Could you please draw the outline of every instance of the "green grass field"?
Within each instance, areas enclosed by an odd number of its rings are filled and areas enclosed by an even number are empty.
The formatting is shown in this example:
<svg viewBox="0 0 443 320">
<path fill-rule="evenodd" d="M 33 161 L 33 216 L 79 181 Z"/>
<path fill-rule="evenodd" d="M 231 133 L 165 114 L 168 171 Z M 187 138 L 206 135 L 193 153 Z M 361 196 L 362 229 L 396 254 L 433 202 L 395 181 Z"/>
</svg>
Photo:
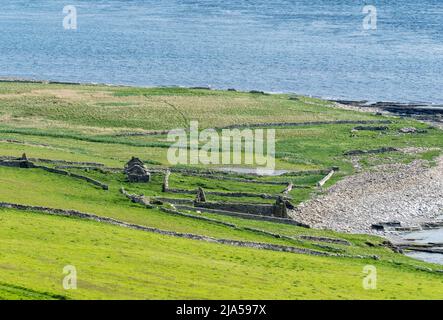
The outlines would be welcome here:
<svg viewBox="0 0 443 320">
<path fill-rule="evenodd" d="M 441 276 L 390 263 L 340 258 L 324 258 L 233 247 L 179 239 L 68 218 L 55 217 L 9 210 L 1 210 L 1 236 L 2 249 L 1 262 L 3 287 L 0 285 L 0 297 L 31 298 L 18 290 L 13 295 L 8 288 L 8 284 L 29 288 L 41 295 L 49 297 L 60 296 L 77 299 L 127 299 L 212 299 L 311 299 L 320 298 L 341 299 L 364 298 L 368 299 L 383 298 L 389 299 L 410 298 L 438 298 L 443 284 Z M 362 286 L 363 268 L 367 264 L 375 264 L 380 278 L 377 290 L 364 290 Z M 61 284 L 64 265 L 75 265 L 78 273 L 78 290 L 63 290 Z"/>
<path fill-rule="evenodd" d="M 354 235 L 207 213 L 185 212 L 192 217 L 162 212 L 159 207 L 148 209 L 130 201 L 118 191 L 122 186 L 130 193 L 143 194 L 149 198 L 162 197 L 194 199 L 194 195 L 162 193 L 162 174 L 153 173 L 151 183 L 128 183 L 123 173 L 73 168 L 65 170 L 84 175 L 107 184 L 110 190 L 103 190 L 84 181 L 38 169 L 0 167 L 0 202 L 76 210 L 143 226 L 216 238 L 275 244 L 314 250 L 332 255 L 338 253 L 347 257 L 323 257 L 223 245 L 144 232 L 92 221 L 0 208 L 0 299 L 343 299 L 440 299 L 443 292 L 443 276 L 435 271 L 443 268 L 404 256 L 382 245 L 384 239 L 368 235 Z M 153 131 L 187 127 L 190 120 L 198 120 L 201 128 L 270 123 L 297 123 L 342 120 L 392 120 L 386 131 L 360 131 L 351 136 L 352 124 L 276 126 L 276 168 L 296 171 L 317 170 L 338 166 L 341 170 L 328 182 L 327 187 L 355 171 L 350 158 L 343 153 L 355 149 L 368 150 L 384 147 L 406 148 L 415 147 L 427 148 L 418 153 L 392 152 L 362 157 L 360 163 L 365 170 L 379 163 L 406 162 L 421 159 L 432 161 L 443 147 L 443 132 L 416 121 L 336 109 L 327 101 L 303 97 L 293 100 L 287 95 L 272 95 L 174 88 L 141 88 L 25 83 L 0 83 L 0 156 L 19 156 L 23 153 L 32 158 L 103 163 L 106 167 L 122 168 L 133 155 L 139 157 L 152 167 L 164 168 L 169 165 L 166 156 L 169 144 L 164 133 L 146 134 Z M 191 190 L 201 186 L 206 191 L 280 194 L 285 186 L 187 175 L 173 172 L 170 179 L 170 187 Z M 287 175 L 276 177 L 255 177 L 245 174 L 228 177 L 269 181 L 289 181 L 300 187 L 288 193 L 295 205 L 317 194 L 316 182 L 323 177 L 318 174 Z M 78 273 L 78 289 L 63 290 L 63 268 L 74 264 Z M 364 290 L 362 284 L 365 265 L 375 265 L 378 277 L 377 290 Z M 208 195 L 208 201 L 271 203 L 275 200 L 257 197 L 237 198 L 228 196 Z M 300 238 L 307 235 L 347 240 L 351 245 L 327 243 Z M 411 135 L 399 133 L 397 129 L 408 126 L 424 129 L 423 133 Z M 199 219 L 204 217 L 235 225 L 230 226 Z"/>
</svg>

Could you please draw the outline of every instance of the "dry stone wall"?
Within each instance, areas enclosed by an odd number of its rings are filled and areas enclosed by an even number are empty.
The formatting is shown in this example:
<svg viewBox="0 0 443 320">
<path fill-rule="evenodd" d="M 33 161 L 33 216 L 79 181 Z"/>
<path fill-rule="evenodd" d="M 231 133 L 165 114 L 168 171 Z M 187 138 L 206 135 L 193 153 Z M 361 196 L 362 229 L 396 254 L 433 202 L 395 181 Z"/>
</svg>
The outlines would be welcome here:
<svg viewBox="0 0 443 320">
<path fill-rule="evenodd" d="M 153 208 L 154 206 L 150 204 L 150 201 L 143 195 L 138 195 L 130 194 L 122 187 L 121 186 L 120 191 L 121 193 L 133 202 L 141 204 L 148 208 Z"/>
<path fill-rule="evenodd" d="M 243 218 L 243 219 L 247 219 L 272 222 L 292 225 L 304 227 L 309 229 L 309 225 L 301 223 L 295 220 L 291 219 L 280 218 L 271 216 L 257 215 L 246 213 L 227 211 L 222 210 L 218 209 L 213 209 L 205 208 L 183 205 L 176 205 L 176 208 L 181 210 L 198 211 L 203 211 L 207 213 L 211 213 Z"/>
<path fill-rule="evenodd" d="M 101 163 L 91 162 L 81 162 L 75 161 L 61 160 L 57 160 L 41 158 L 27 158 L 28 161 L 33 162 L 37 162 L 55 164 L 75 165 L 82 166 L 105 167 L 103 166 L 105 165 Z M 9 156 L 0 156 L 0 160 L 8 160 L 17 161 L 18 159 L 17 157 Z"/>
<path fill-rule="evenodd" d="M 44 170 L 48 172 L 67 176 L 83 180 L 94 185 L 99 187 L 105 190 L 108 190 L 109 186 L 101 182 L 85 176 L 59 169 L 38 165 L 36 165 L 28 159 L 29 160 L 19 160 L 18 161 L 16 157 L 14 160 L 4 160 L 0 161 L 0 165 L 3 166 L 19 168 L 35 168 Z"/>
<path fill-rule="evenodd" d="M 99 216 L 74 210 L 67 210 L 36 206 L 23 205 L 19 204 L 0 202 L 0 208 L 4 208 L 38 212 L 54 215 L 73 217 L 101 222 L 137 230 L 144 231 L 181 238 L 196 240 L 242 247 L 266 250 L 294 253 L 315 255 L 318 256 L 332 256 L 337 255 L 325 252 L 308 249 L 282 245 L 254 242 L 225 239 L 219 239 L 200 235 L 170 231 L 128 223 L 111 218 Z"/>
<path fill-rule="evenodd" d="M 261 205 L 255 204 L 234 203 L 216 202 L 195 202 L 195 207 L 219 210 L 236 212 L 253 214 L 256 215 L 272 216 L 274 213 L 274 205 L 260 204 Z"/>
<path fill-rule="evenodd" d="M 279 195 L 275 195 L 260 193 L 235 192 L 229 192 L 209 191 L 205 191 L 206 194 L 219 196 L 230 197 L 250 197 L 266 199 L 276 199 L 280 196 Z M 169 188 L 167 189 L 163 189 L 165 193 L 166 192 L 180 194 L 191 194 L 195 195 L 197 192 L 197 190 L 190 190 L 173 188 Z M 283 198 L 287 199 L 291 199 L 288 195 Z"/>
<path fill-rule="evenodd" d="M 241 125 L 234 125 L 218 128 L 221 129 L 228 129 L 258 127 L 280 127 L 293 126 L 297 127 L 300 126 L 323 125 L 346 124 L 356 124 L 360 125 L 371 124 L 390 124 L 393 122 L 389 120 L 339 120 L 335 121 L 325 121 L 303 122 L 293 122 L 265 123 L 247 124 Z"/>
</svg>

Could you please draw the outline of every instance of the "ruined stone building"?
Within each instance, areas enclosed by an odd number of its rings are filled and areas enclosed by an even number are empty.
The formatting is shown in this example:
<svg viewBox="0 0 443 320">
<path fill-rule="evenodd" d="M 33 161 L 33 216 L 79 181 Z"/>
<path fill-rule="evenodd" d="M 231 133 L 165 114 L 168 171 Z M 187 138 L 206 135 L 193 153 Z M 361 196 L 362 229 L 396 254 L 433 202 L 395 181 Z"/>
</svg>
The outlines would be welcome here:
<svg viewBox="0 0 443 320">
<path fill-rule="evenodd" d="M 28 168 L 33 168 L 36 166 L 30 161 L 29 161 L 25 153 L 20 157 L 18 158 L 14 158 L 6 160 L 0 160 L 0 165 L 5 166 L 11 167 Z"/>
<path fill-rule="evenodd" d="M 147 168 L 141 160 L 135 157 L 132 157 L 125 166 L 125 167 L 124 171 L 126 175 L 129 182 L 149 182 L 150 180 L 150 174 Z"/>
</svg>

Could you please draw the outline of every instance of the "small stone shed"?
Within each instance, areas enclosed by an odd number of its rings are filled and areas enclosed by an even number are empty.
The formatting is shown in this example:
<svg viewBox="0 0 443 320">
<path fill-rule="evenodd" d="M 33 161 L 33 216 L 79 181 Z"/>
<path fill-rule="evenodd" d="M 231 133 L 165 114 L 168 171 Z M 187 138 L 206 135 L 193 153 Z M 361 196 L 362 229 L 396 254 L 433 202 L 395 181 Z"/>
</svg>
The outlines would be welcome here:
<svg viewBox="0 0 443 320">
<path fill-rule="evenodd" d="M 129 182 L 140 182 L 145 183 L 150 181 L 151 176 L 147 168 L 144 164 L 139 158 L 133 157 L 129 160 L 125 166 L 124 171 L 126 175 Z"/>
</svg>

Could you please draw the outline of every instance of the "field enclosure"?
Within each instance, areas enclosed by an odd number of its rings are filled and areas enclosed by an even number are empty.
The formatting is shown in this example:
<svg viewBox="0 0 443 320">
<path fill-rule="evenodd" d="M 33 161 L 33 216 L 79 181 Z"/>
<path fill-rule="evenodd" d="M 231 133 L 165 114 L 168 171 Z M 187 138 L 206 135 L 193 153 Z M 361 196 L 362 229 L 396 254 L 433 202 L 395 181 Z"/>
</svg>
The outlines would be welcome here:
<svg viewBox="0 0 443 320">
<path fill-rule="evenodd" d="M 380 163 L 408 162 L 421 158 L 431 163 L 443 147 L 443 133 L 429 125 L 412 120 L 344 110 L 327 101 L 299 96 L 176 88 L 143 88 L 10 82 L 0 84 L 0 160 L 6 161 L 20 157 L 24 153 L 33 164 L 69 173 L 59 174 L 40 168 L 23 168 L 0 166 L 0 265 L 0 297 L 13 299 L 162 298 L 290 299 L 305 298 L 441 298 L 443 280 L 437 266 L 412 259 L 393 251 L 379 236 L 344 234 L 271 221 L 249 219 L 202 210 L 191 210 L 196 190 L 202 187 L 209 202 L 246 203 L 256 205 L 272 205 L 290 182 L 295 187 L 286 195 L 294 206 L 322 192 L 316 185 L 333 166 L 339 169 L 323 188 L 328 188 L 340 179 L 359 170 L 367 170 Z M 197 120 L 201 129 L 252 126 L 276 129 L 276 168 L 288 172 L 279 176 L 256 176 L 246 173 L 237 174 L 217 171 L 217 166 L 170 166 L 166 156 L 168 148 L 167 130 L 188 127 L 190 120 Z M 141 159 L 151 171 L 151 181 L 147 183 L 129 183 L 123 171 L 124 164 L 133 156 Z M 376 265 L 380 278 L 378 291 L 362 289 L 363 266 Z M 64 290 L 61 284 L 65 265 L 76 265 L 79 277 L 77 290 Z M 18 205 L 76 211 L 99 217 L 98 221 L 48 212 L 35 208 L 23 209 Z M 187 193 L 163 192 L 162 185 L 166 168 L 170 170 L 169 188 L 191 191 Z M 121 190 L 131 195 L 144 195 L 151 205 L 131 201 Z M 359 126 L 386 126 L 385 130 L 354 130 Z M 403 127 L 415 127 L 419 131 L 411 135 L 399 132 Z M 102 183 L 106 189 L 77 177 L 77 174 Z M 127 227 L 110 223 L 107 219 L 131 225 Z M 234 193 L 248 194 L 240 197 Z"/>
</svg>

